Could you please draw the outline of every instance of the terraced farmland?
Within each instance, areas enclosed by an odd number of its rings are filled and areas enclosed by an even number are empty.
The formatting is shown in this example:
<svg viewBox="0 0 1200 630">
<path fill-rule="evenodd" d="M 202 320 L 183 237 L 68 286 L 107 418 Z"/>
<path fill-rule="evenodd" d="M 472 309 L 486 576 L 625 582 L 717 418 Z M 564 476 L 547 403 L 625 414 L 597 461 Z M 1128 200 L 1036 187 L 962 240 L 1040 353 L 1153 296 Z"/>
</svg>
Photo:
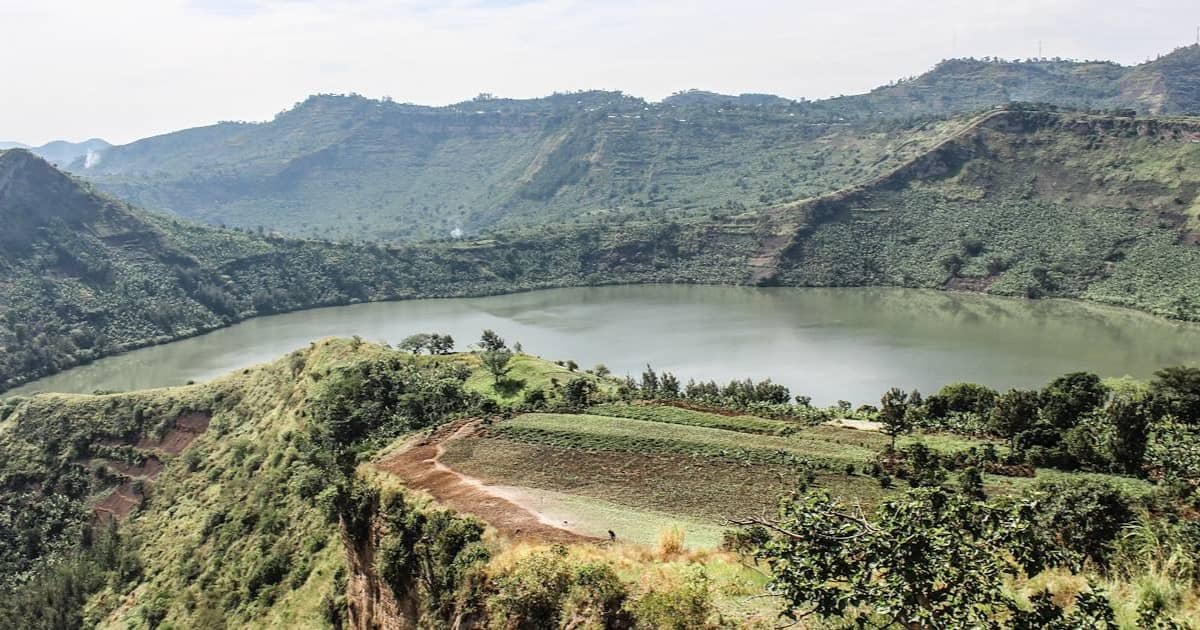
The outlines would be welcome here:
<svg viewBox="0 0 1200 630">
<path fill-rule="evenodd" d="M 778 499 L 804 482 L 828 489 L 832 492 L 871 505 L 896 489 L 883 486 L 868 473 L 872 459 L 890 442 L 888 437 L 875 432 L 826 425 L 812 426 L 745 415 L 726 415 L 665 405 L 612 403 L 591 407 L 586 414 L 531 413 L 494 424 L 481 434 L 445 443 L 444 463 L 487 484 L 528 488 L 687 517 L 711 523 L 773 507 Z M 980 445 L 983 441 L 941 434 L 905 437 L 901 445 L 920 441 L 936 451 L 951 453 Z M 1007 479 L 989 476 L 988 483 L 1008 486 Z"/>
</svg>

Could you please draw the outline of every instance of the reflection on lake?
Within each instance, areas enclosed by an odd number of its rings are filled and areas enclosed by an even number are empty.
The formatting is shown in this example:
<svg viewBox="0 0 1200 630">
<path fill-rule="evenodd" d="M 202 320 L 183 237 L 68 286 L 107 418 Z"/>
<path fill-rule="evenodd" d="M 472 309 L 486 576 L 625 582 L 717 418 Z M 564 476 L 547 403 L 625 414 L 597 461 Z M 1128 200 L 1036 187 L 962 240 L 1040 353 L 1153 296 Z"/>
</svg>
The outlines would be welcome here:
<svg viewBox="0 0 1200 630">
<path fill-rule="evenodd" d="M 639 375 L 647 363 L 676 373 L 682 379 L 771 378 L 823 404 L 846 398 L 856 403 L 873 402 L 891 385 L 929 392 L 950 381 L 976 381 L 998 388 L 1038 386 L 1067 371 L 1088 370 L 1107 376 L 1149 377 L 1159 367 L 1200 361 L 1200 326 L 1170 322 L 1135 312 L 1066 301 L 1024 301 L 958 293 L 900 289 L 761 288 L 657 285 L 562 289 L 484 298 L 390 302 L 310 310 L 250 320 L 206 335 L 112 357 L 29 384 L 12 393 L 39 391 L 89 392 L 98 389 L 129 390 L 201 380 L 280 356 L 321 337 L 359 335 L 368 340 L 395 342 L 414 332 L 450 332 L 463 350 L 485 328 L 493 328 L 510 342 L 520 341 L 526 351 L 554 359 L 574 359 L 584 366 L 604 363 L 617 374 Z"/>
</svg>

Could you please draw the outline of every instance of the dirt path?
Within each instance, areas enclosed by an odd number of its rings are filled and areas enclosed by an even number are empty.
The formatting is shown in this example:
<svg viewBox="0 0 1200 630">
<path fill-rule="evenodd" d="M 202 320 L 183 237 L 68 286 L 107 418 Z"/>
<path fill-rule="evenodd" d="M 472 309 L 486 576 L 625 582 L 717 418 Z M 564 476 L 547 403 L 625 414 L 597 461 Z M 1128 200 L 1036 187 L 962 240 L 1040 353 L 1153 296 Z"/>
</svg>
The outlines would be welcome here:
<svg viewBox="0 0 1200 630">
<path fill-rule="evenodd" d="M 533 511 L 514 502 L 476 479 L 453 470 L 439 460 L 444 452 L 443 443 L 473 434 L 477 427 L 476 423 L 468 423 L 448 432 L 418 439 L 399 452 L 387 456 L 376 464 L 380 469 L 401 477 L 408 487 L 428 492 L 439 504 L 457 511 L 477 516 L 511 539 L 559 542 L 593 541 L 598 539 L 571 530 L 568 526 L 556 523 Z"/>
</svg>

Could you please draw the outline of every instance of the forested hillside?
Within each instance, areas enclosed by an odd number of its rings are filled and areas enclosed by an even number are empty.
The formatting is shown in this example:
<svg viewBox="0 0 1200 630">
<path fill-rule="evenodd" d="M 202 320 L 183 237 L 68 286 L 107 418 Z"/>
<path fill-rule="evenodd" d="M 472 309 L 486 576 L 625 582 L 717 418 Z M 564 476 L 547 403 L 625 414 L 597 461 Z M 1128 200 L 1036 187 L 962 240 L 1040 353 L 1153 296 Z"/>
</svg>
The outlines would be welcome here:
<svg viewBox="0 0 1200 630">
<path fill-rule="evenodd" d="M 786 245 L 766 248 L 756 260 L 761 282 L 787 285 L 844 286 L 875 285 L 941 287 L 1026 297 L 1069 296 L 1144 309 L 1169 317 L 1196 319 L 1200 290 L 1200 250 L 1197 246 L 1200 204 L 1200 122 L 1193 118 L 1140 119 L 1037 110 L 1015 110 L 986 115 L 967 131 L 898 170 L 861 186 L 804 203 L 782 212 L 798 226 Z"/>
<path fill-rule="evenodd" d="M 403 240 L 475 236 L 494 229 L 620 216 L 676 219 L 715 210 L 740 210 L 800 199 L 855 183 L 901 163 L 955 127 L 956 123 L 884 121 L 860 128 L 805 118 L 788 105 L 763 107 L 739 101 L 717 106 L 689 100 L 656 104 L 618 93 L 594 92 L 523 101 L 483 99 L 438 109 L 348 96 L 313 96 L 264 124 L 228 123 L 164 135 L 110 150 L 90 169 L 77 162 L 71 169 L 118 196 L 146 208 L 163 209 L 204 222 L 325 238 Z"/>
<path fill-rule="evenodd" d="M 0 219 L 7 227 L 0 235 L 0 387 L 6 387 L 83 362 L 134 347 L 178 339 L 256 315 L 310 307 L 373 300 L 489 294 L 548 287 L 627 282 L 667 282 L 736 283 L 743 279 L 745 258 L 754 250 L 755 227 L 751 219 L 729 219 L 718 222 L 609 224 L 604 227 L 509 235 L 488 241 L 391 247 L 283 239 L 203 226 L 140 211 L 95 191 L 27 152 L 16 149 L 0 154 Z"/>
<path fill-rule="evenodd" d="M 770 628 L 802 615 L 807 627 L 1185 628 L 1196 620 L 1200 539 L 1195 522 L 1200 369 L 1163 369 L 1148 383 L 1069 373 L 1036 390 L 997 391 L 969 383 L 949 384 L 929 396 L 892 389 L 874 406 L 818 408 L 771 381 L 688 382 L 648 367 L 639 383 L 512 352 L 494 332 L 484 331 L 479 352 L 453 353 L 449 344 L 412 354 L 354 339 L 322 340 L 268 363 L 199 385 L 100 395 L 44 394 L 0 401 L 0 628 L 123 628 Z M 519 493 L 550 487 L 573 501 L 569 524 Z M 698 527 L 711 533 L 703 543 L 684 536 Z"/>
<path fill-rule="evenodd" d="M 682 92 L 657 104 L 616 92 L 589 92 L 526 100 L 500 99 L 488 96 L 446 107 L 428 107 L 346 96 L 316 95 L 264 123 L 223 123 L 149 138 L 76 161 L 69 169 L 133 204 L 210 223 L 324 238 L 411 241 L 476 235 L 500 229 L 619 216 L 677 219 L 723 209 L 756 209 L 799 200 L 859 183 L 892 169 L 962 127 L 962 120 L 939 121 L 1018 101 L 1044 102 L 1087 109 L 1127 108 L 1156 115 L 1200 110 L 1200 47 L 1191 46 L 1144 64 L 1128 67 L 1106 62 L 949 60 L 923 75 L 859 95 L 802 103 L 767 95 L 728 96 L 698 91 Z"/>
</svg>

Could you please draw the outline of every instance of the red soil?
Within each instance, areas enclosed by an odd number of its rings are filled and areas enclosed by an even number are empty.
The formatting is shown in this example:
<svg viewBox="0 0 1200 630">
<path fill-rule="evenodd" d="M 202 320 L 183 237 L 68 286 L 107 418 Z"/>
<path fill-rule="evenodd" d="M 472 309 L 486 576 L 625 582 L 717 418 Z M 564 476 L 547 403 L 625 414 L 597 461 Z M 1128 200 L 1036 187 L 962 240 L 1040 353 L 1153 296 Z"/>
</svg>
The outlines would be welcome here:
<svg viewBox="0 0 1200 630">
<path fill-rule="evenodd" d="M 144 449 L 156 449 L 172 455 L 178 455 L 197 437 L 208 429 L 211 419 L 211 414 L 206 412 L 190 412 L 181 415 L 172 426 L 160 440 L 156 440 L 144 435 L 136 444 L 137 448 Z"/>
<path fill-rule="evenodd" d="M 496 529 L 504 536 L 517 540 L 531 540 L 562 543 L 599 540 L 546 522 L 537 514 L 490 490 L 479 481 L 454 471 L 439 461 L 444 451 L 442 443 L 469 435 L 475 431 L 477 424 L 469 423 L 454 427 L 430 437 L 416 440 L 400 452 L 390 455 L 377 463 L 377 467 L 402 478 L 408 487 L 428 492 L 440 504 L 456 511 L 477 516 Z"/>
<path fill-rule="evenodd" d="M 156 457 L 150 456 L 140 465 L 132 465 L 124 462 L 100 458 L 93 459 L 89 461 L 90 465 L 98 466 L 103 465 L 109 469 L 127 477 L 151 479 L 156 478 L 163 468 L 162 462 Z"/>
</svg>

